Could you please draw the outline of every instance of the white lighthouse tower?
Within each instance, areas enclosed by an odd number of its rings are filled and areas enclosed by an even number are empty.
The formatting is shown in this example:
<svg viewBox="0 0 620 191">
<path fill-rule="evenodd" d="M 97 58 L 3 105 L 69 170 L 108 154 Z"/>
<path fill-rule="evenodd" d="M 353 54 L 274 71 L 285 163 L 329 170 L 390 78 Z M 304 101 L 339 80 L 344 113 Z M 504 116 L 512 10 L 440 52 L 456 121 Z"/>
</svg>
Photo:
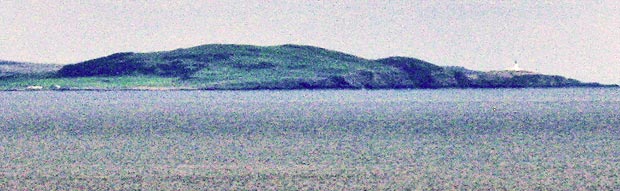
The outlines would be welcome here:
<svg viewBox="0 0 620 191">
<path fill-rule="evenodd" d="M 524 70 L 520 68 L 516 60 L 514 61 L 514 65 L 511 69 L 510 67 L 509 70 L 516 71 L 520 71 Z"/>
</svg>

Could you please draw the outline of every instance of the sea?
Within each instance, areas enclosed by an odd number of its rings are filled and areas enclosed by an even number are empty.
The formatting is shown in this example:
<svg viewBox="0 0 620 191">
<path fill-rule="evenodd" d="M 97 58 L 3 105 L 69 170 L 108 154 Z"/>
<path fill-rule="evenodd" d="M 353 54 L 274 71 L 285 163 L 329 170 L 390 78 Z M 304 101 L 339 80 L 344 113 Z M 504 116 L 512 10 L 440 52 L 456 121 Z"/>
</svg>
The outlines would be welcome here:
<svg viewBox="0 0 620 191">
<path fill-rule="evenodd" d="M 29 189 L 89 190 L 96 189 L 116 190 L 149 189 L 159 190 L 232 189 L 343 189 L 347 190 L 370 189 L 564 189 L 620 189 L 620 88 L 528 88 L 522 89 L 326 90 L 181 91 L 0 91 L 0 190 Z"/>
</svg>

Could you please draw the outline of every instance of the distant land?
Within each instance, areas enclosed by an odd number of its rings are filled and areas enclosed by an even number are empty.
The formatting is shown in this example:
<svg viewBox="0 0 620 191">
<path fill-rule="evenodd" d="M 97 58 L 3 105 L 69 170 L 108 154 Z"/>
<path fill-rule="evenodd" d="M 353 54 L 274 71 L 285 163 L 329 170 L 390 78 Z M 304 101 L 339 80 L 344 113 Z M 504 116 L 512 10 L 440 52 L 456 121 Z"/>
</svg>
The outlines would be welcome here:
<svg viewBox="0 0 620 191">
<path fill-rule="evenodd" d="M 220 44 L 209 44 L 190 48 L 148 53 L 119 53 L 74 64 L 64 65 L 24 63 L 5 61 L 0 61 L 0 90 L 40 90 L 44 89 L 59 90 L 245 90 L 268 89 L 407 89 L 430 88 L 546 88 L 569 87 L 618 87 L 618 85 L 605 85 L 597 83 L 584 83 L 577 80 L 555 75 L 548 75 L 519 70 L 491 71 L 487 72 L 470 70 L 462 67 L 452 66 L 439 66 L 416 58 L 400 57 L 391 57 L 374 60 L 367 59 L 344 53 L 311 46 L 294 45 L 264 46 Z"/>
<path fill-rule="evenodd" d="M 39 64 L 31 63 L 17 62 L 0 60 L 0 79 L 13 76 L 20 75 L 24 75 L 41 73 L 56 72 L 63 66 L 55 64 Z"/>
</svg>

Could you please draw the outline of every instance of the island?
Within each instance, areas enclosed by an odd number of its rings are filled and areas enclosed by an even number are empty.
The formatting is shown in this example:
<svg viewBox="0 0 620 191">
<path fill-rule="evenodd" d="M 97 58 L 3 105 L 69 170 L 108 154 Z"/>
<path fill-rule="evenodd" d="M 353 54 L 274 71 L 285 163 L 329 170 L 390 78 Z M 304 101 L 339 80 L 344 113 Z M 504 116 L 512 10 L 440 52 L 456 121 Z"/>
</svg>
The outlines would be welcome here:
<svg viewBox="0 0 620 191">
<path fill-rule="evenodd" d="M 299 45 L 260 46 L 225 44 L 210 44 L 189 48 L 167 51 L 144 53 L 124 52 L 69 65 L 40 64 L 0 61 L 0 90 L 255 90 L 262 89 L 277 90 L 300 89 L 393 89 L 476 88 L 533 88 L 580 87 L 618 87 L 618 85 L 607 85 L 596 83 L 584 83 L 577 80 L 555 75 L 547 75 L 523 70 L 477 71 L 455 66 L 439 66 L 419 59 L 406 57 L 391 57 L 374 60 L 363 58 L 353 55 L 318 47 Z"/>
</svg>

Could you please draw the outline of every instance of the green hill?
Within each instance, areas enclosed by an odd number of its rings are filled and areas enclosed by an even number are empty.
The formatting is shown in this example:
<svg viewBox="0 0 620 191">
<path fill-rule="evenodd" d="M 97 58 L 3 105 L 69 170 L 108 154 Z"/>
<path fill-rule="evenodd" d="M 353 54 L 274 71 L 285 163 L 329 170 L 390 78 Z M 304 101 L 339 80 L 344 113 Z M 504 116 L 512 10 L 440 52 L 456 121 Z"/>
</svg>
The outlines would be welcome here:
<svg viewBox="0 0 620 191">
<path fill-rule="evenodd" d="M 180 84 L 209 89 L 288 89 L 311 88 L 350 88 L 371 86 L 371 82 L 360 79 L 364 73 L 390 73 L 397 72 L 392 68 L 383 66 L 375 62 L 351 55 L 310 46 L 287 45 L 263 47 L 244 45 L 206 45 L 185 49 L 179 49 L 171 51 L 150 53 L 120 53 L 64 67 L 57 73 L 61 77 L 86 77 L 97 76 L 101 77 L 118 76 L 152 76 L 178 78 Z"/>
<path fill-rule="evenodd" d="M 558 76 L 551 76 L 520 71 L 507 71 L 485 72 L 474 71 L 459 67 L 441 67 L 415 58 L 393 57 L 375 60 L 371 60 L 344 53 L 316 47 L 299 45 L 263 46 L 216 44 L 212 44 L 177 50 L 147 53 L 120 53 L 79 63 L 64 66 L 52 77 L 31 80 L 26 82 L 17 80 L 13 83 L 5 83 L 4 87 L 16 88 L 27 85 L 36 85 L 72 88 L 102 88 L 107 89 L 140 87 L 174 87 L 204 89 L 354 89 L 362 88 L 375 89 L 419 88 L 471 88 L 552 87 L 597 86 L 601 84 L 587 84 Z"/>
</svg>

